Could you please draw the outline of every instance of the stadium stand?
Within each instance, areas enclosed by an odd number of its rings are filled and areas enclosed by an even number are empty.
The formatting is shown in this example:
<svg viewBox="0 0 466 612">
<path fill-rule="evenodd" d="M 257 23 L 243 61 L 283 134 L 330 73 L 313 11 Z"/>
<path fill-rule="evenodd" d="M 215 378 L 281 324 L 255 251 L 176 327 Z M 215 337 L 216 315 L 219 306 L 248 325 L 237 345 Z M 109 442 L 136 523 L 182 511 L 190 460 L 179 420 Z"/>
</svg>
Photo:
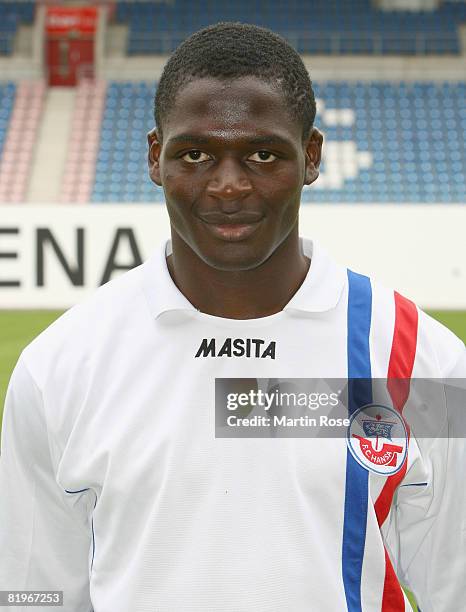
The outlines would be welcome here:
<svg viewBox="0 0 466 612">
<path fill-rule="evenodd" d="M 93 81 L 83 80 L 77 88 L 71 131 L 74 136 L 70 142 L 63 178 L 61 194 L 59 200 L 64 203 L 71 202 L 82 203 L 89 202 L 93 187 L 96 160 L 100 138 L 100 129 L 105 102 L 106 83 L 102 81 Z"/>
<path fill-rule="evenodd" d="M 397 82 L 338 82 L 319 83 L 316 89 L 318 100 L 318 113 L 316 124 L 324 132 L 325 145 L 321 176 L 315 185 L 303 191 L 303 202 L 426 202 L 453 203 L 466 201 L 465 176 L 466 133 L 465 82 Z M 95 178 L 91 198 L 92 202 L 164 202 L 163 191 L 152 184 L 148 178 L 145 156 L 147 131 L 153 127 L 152 104 L 154 84 L 142 82 L 113 83 L 108 84 L 97 157 Z"/>
<path fill-rule="evenodd" d="M 154 86 L 141 81 L 140 83 L 110 83 L 108 87 L 100 137 L 100 145 L 97 158 L 94 187 L 91 198 L 93 202 L 124 201 L 154 201 L 154 190 L 147 176 L 147 167 L 144 157 L 145 144 L 147 131 L 153 127 L 150 101 L 153 96 Z M 155 199 L 162 201 L 162 192 L 158 189 Z"/>
<path fill-rule="evenodd" d="M 316 124 L 325 133 L 325 147 L 320 179 L 311 187 L 303 190 L 303 202 L 343 203 L 373 202 L 452 203 L 465 202 L 466 80 L 447 81 L 451 76 L 440 73 L 443 81 L 404 81 L 404 68 L 392 80 L 354 81 L 352 75 L 336 76 L 334 82 L 317 77 L 318 114 Z M 0 202 L 34 201 L 87 202 L 164 202 L 163 191 L 152 184 L 147 176 L 146 151 L 146 134 L 153 126 L 153 107 L 154 83 L 146 80 L 81 82 L 66 104 L 65 122 L 60 132 L 74 134 L 57 153 L 60 163 L 48 164 L 56 169 L 53 196 L 39 194 L 31 177 L 42 177 L 39 160 L 49 159 L 38 145 L 55 142 L 44 129 L 44 116 L 51 117 L 52 131 L 57 132 L 52 96 L 57 90 L 47 90 L 41 81 L 0 82 Z M 168 52 L 191 32 L 206 24 L 223 19 L 251 21 L 271 27 L 285 35 L 302 52 L 361 54 L 397 53 L 399 58 L 381 57 L 372 59 L 382 63 L 394 62 L 410 53 L 436 53 L 435 57 L 408 58 L 410 67 L 424 63 L 461 63 L 462 57 L 440 58 L 446 53 L 459 53 L 458 25 L 466 19 L 466 2 L 444 2 L 438 10 L 431 12 L 378 11 L 369 0 L 355 0 L 349 4 L 341 0 L 272 0 L 239 0 L 235 2 L 173 0 L 169 2 L 119 2 L 116 7 L 117 20 L 130 25 L 128 54 Z M 0 2 L 0 54 L 2 50 L 2 28 L 14 28 L 33 19 L 34 2 Z M 132 78 L 134 61 L 145 66 L 141 79 L 150 78 L 152 58 L 127 58 L 117 60 L 124 68 L 117 79 Z M 359 65 L 367 58 L 346 57 L 345 61 Z M 15 57 L 1 58 L 4 66 L 15 61 Z M 379 78 L 391 78 L 389 71 L 383 71 Z M 48 174 L 42 185 L 52 185 Z M 452 78 L 463 79 L 460 71 Z M 319 58 L 330 63 L 334 58 Z"/>
<path fill-rule="evenodd" d="M 46 88 L 44 81 L 23 81 L 16 87 L 10 84 L 0 88 L 2 111 L 5 110 L 5 119 L 7 127 L 0 163 L 0 202 L 24 202 L 29 178 L 30 168 L 36 136 L 41 116 Z M 0 134 L 3 133 L 3 113 Z M 2 90 L 6 91 L 2 95 Z"/>
<path fill-rule="evenodd" d="M 11 55 L 13 51 L 13 46 L 15 35 L 20 24 L 32 24 L 34 16 L 34 2 L 0 2 L 0 54 L 5 55 Z"/>
<path fill-rule="evenodd" d="M 116 14 L 116 22 L 128 24 L 130 29 L 127 52 L 131 55 L 141 54 L 170 53 L 187 36 L 199 28 L 223 20 L 246 21 L 271 28 L 286 37 L 301 53 L 346 54 L 460 54 L 458 25 L 466 21 L 466 3 L 444 2 L 438 10 L 422 12 L 404 11 L 380 11 L 368 0 L 313 0 L 282 0 L 271 2 L 267 0 L 239 0 L 227 3 L 204 0 L 193 2 L 189 0 L 176 0 L 171 2 L 118 2 Z"/>
<path fill-rule="evenodd" d="M 8 82 L 3 84 L 0 83 L 0 160 L 5 141 L 16 92 L 16 86 L 13 82 Z"/>
</svg>

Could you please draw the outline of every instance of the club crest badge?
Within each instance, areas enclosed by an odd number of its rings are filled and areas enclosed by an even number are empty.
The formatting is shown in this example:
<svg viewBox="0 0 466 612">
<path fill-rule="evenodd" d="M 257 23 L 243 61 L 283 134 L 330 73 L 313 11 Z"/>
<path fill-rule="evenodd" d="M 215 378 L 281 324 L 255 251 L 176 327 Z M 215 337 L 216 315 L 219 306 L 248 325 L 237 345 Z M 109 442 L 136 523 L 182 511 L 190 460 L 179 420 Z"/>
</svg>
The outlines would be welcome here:
<svg viewBox="0 0 466 612">
<path fill-rule="evenodd" d="M 403 466 L 407 456 L 408 442 L 408 435 L 406 426 L 403 418 L 395 409 L 381 405 L 369 404 L 355 411 L 351 417 L 347 433 L 347 445 L 352 455 L 358 463 L 371 472 L 383 475 L 392 475 L 399 471 Z"/>
</svg>

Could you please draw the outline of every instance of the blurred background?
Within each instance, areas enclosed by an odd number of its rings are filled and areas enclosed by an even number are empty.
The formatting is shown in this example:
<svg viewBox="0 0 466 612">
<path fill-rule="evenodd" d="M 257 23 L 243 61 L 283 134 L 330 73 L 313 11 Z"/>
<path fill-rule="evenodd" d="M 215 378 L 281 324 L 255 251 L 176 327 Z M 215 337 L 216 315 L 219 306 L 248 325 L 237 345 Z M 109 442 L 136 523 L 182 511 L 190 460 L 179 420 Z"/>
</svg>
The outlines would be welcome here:
<svg viewBox="0 0 466 612">
<path fill-rule="evenodd" d="M 97 2 L 39 2 L 0 0 L 0 407 L 8 377 L 22 347 L 60 312 L 83 299 L 97 287 L 143 261 L 169 232 L 163 191 L 152 184 L 147 176 L 147 131 L 153 127 L 153 96 L 166 58 L 184 38 L 201 27 L 224 20 L 244 21 L 266 26 L 281 34 L 299 51 L 312 78 L 319 103 L 316 124 L 325 136 L 322 170 L 319 181 L 302 192 L 301 234 L 319 240 L 340 262 L 396 288 L 447 323 L 459 335 L 466 338 L 466 190 L 465 186 L 466 84 L 466 3 L 462 0 L 240 0 L 180 0 Z"/>
</svg>

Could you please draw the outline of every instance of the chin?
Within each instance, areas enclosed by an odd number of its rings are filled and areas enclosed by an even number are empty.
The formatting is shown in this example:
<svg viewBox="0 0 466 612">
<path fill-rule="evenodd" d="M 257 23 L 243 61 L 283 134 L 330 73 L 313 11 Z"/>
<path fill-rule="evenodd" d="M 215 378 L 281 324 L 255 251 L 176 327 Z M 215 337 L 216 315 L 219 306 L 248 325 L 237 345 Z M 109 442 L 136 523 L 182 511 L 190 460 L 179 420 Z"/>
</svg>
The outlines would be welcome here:
<svg viewBox="0 0 466 612">
<path fill-rule="evenodd" d="M 215 269 L 223 271 L 243 271 L 255 269 L 265 262 L 271 254 L 268 250 L 259 250 L 244 243 L 235 242 L 237 243 L 226 243 L 222 248 L 218 248 L 212 251 L 198 250 L 197 254 L 206 264 Z"/>
</svg>

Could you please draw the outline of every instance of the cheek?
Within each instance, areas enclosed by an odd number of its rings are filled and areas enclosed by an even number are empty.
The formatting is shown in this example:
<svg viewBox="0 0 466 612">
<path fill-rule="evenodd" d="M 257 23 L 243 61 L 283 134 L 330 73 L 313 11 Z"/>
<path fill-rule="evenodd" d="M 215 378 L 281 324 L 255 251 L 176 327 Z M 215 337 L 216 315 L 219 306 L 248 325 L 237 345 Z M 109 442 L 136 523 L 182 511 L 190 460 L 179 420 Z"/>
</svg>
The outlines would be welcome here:
<svg viewBox="0 0 466 612">
<path fill-rule="evenodd" d="M 174 180 L 167 176 L 167 180 L 164 185 L 165 198 L 167 211 L 170 219 L 171 225 L 177 230 L 179 234 L 187 237 L 193 234 L 196 230 L 195 228 L 196 224 L 193 215 L 193 209 L 199 198 L 195 187 L 189 179 L 179 180 Z"/>
<path fill-rule="evenodd" d="M 175 205 L 184 209 L 189 210 L 197 199 L 202 191 L 202 186 L 200 181 L 190 173 L 171 172 L 169 168 L 165 168 L 162 179 L 168 206 L 170 200 Z"/>
<path fill-rule="evenodd" d="M 261 198 L 268 203 L 268 208 L 273 214 L 282 218 L 295 214 L 295 211 L 299 208 L 303 184 L 299 170 L 295 167 L 290 169 L 286 172 L 282 172 L 273 176 L 262 182 L 259 190 Z"/>
</svg>

